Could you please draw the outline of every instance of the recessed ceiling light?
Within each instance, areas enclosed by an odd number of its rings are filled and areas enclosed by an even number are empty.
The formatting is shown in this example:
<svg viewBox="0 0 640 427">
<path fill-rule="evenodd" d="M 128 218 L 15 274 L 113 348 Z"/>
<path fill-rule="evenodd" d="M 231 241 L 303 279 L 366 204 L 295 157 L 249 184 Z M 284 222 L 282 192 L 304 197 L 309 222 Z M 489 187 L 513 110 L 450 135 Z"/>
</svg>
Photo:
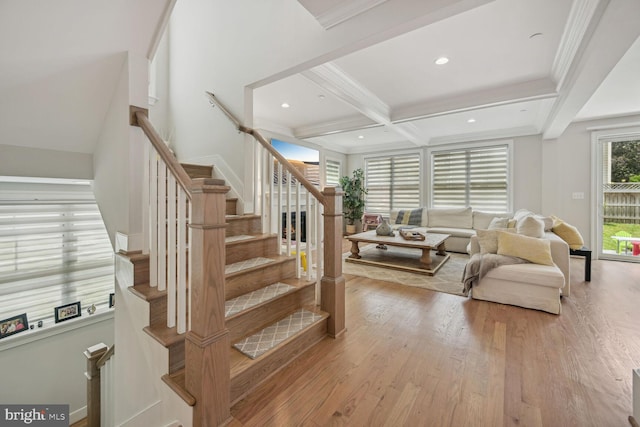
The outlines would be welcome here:
<svg viewBox="0 0 640 427">
<path fill-rule="evenodd" d="M 281 106 L 282 108 L 286 108 L 285 109 L 290 107 L 290 105 L 289 104 L 285 102 L 286 103 L 282 103 Z"/>
<path fill-rule="evenodd" d="M 359 135 L 358 138 L 359 139 L 364 139 L 364 136 L 363 135 Z"/>
<path fill-rule="evenodd" d="M 449 59 L 446 57 L 439 57 L 433 62 L 438 65 L 443 65 L 449 62 Z"/>
<path fill-rule="evenodd" d="M 321 100 L 324 100 L 325 99 L 325 95 L 321 94 L 319 96 L 318 94 L 318 98 Z"/>
<path fill-rule="evenodd" d="M 475 123 L 476 121 L 476 119 L 472 118 L 471 118 L 466 121 L 469 123 Z"/>
<path fill-rule="evenodd" d="M 523 113 L 529 111 L 526 109 L 521 109 L 520 112 Z"/>
</svg>

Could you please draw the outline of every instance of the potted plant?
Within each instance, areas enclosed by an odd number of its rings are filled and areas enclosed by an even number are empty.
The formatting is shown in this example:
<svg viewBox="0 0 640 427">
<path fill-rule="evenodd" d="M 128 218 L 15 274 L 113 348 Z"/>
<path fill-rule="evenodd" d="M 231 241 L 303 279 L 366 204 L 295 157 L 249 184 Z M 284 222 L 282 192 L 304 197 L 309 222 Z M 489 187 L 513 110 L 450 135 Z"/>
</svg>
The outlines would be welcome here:
<svg viewBox="0 0 640 427">
<path fill-rule="evenodd" d="M 364 212 L 365 204 L 364 196 L 369 192 L 365 187 L 364 172 L 360 167 L 353 171 L 353 177 L 344 176 L 339 179 L 339 183 L 344 192 L 343 201 L 343 213 L 347 223 L 346 230 L 347 234 L 352 234 L 356 232 L 356 221 L 360 220 Z"/>
</svg>

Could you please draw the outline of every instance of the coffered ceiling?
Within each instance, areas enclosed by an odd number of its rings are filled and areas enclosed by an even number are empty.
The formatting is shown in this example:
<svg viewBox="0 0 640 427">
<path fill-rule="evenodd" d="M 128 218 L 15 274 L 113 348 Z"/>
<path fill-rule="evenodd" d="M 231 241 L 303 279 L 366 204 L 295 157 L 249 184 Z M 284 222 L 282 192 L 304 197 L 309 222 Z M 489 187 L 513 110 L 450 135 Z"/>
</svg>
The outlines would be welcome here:
<svg viewBox="0 0 640 427">
<path fill-rule="evenodd" d="M 472 140 L 540 134 L 549 139 L 557 138 L 573 120 L 640 112 L 640 42 L 635 42 L 639 35 L 640 8 L 631 0 L 494 0 L 423 27 L 394 37 L 253 90 L 255 126 L 287 133 L 322 146 L 346 153 L 364 152 L 374 149 L 413 147 Z M 344 2 L 312 0 L 298 0 L 326 31 L 350 25 L 363 13 L 372 15 L 385 0 L 355 0 Z M 448 63 L 439 66 L 435 62 L 440 57 L 448 57 Z"/>
</svg>

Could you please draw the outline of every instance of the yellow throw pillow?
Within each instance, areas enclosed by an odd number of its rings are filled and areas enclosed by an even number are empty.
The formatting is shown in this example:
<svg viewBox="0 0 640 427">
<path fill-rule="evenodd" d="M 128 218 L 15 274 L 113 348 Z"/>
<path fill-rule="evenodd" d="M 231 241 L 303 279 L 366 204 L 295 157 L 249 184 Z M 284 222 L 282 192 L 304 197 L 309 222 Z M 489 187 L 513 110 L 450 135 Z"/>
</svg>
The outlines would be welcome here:
<svg viewBox="0 0 640 427">
<path fill-rule="evenodd" d="M 554 226 L 552 231 L 567 243 L 571 249 L 580 249 L 584 246 L 584 242 L 583 238 L 577 228 L 564 222 L 560 220 L 554 222 Z"/>
<path fill-rule="evenodd" d="M 545 265 L 554 265 L 550 249 L 550 240 L 531 237 L 522 235 L 503 232 L 498 232 L 498 247 L 497 254 L 518 257 L 529 261 L 533 263 Z"/>
</svg>

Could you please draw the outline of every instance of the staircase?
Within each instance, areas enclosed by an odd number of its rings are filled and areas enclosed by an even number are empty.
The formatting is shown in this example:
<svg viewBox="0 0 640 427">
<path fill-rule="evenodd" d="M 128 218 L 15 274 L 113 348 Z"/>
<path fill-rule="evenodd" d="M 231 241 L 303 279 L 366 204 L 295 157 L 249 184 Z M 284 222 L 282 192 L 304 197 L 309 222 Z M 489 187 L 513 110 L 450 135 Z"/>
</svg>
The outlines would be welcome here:
<svg viewBox="0 0 640 427">
<path fill-rule="evenodd" d="M 280 236 L 273 234 L 263 234 L 260 215 L 237 215 L 236 210 L 236 199 L 227 198 L 226 202 L 225 277 L 225 325 L 229 333 L 230 394 L 229 399 L 232 405 L 252 391 L 257 386 L 327 335 L 327 321 L 329 314 L 319 310 L 315 303 L 315 283 L 297 278 L 295 257 L 279 255 Z M 186 403 L 193 406 L 197 399 L 189 393 L 185 384 L 185 333 L 178 333 L 176 327 L 167 327 L 167 291 L 160 291 L 150 280 L 148 255 L 135 254 L 126 256 L 134 266 L 134 283 L 129 289 L 132 293 L 148 302 L 150 306 L 148 325 L 143 330 L 169 351 L 168 373 L 162 378 Z M 181 165 L 191 178 L 211 178 L 213 168 L 194 165 Z"/>
</svg>

